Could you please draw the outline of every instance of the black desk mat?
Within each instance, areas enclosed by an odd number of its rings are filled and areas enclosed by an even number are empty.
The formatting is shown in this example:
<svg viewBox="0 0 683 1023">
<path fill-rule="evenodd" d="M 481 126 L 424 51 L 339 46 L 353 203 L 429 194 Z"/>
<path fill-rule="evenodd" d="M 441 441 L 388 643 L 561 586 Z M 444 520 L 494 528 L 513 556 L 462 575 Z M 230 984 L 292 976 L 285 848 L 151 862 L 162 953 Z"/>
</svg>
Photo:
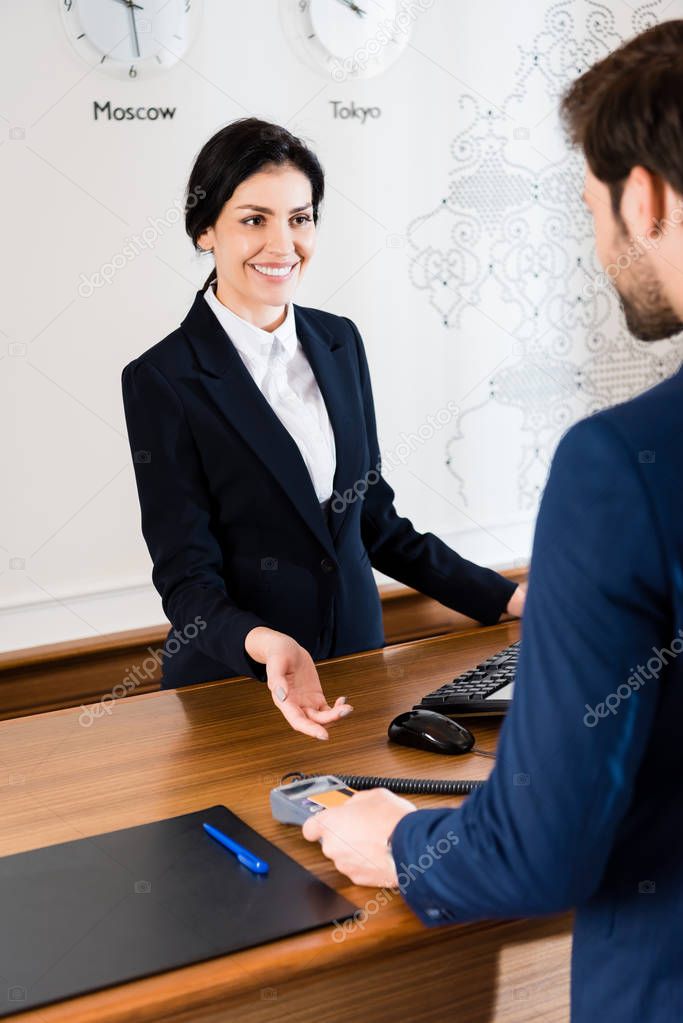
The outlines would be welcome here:
<svg viewBox="0 0 683 1023">
<path fill-rule="evenodd" d="M 348 918 L 356 911 L 354 906 L 249 827 L 224 806 L 218 805 L 182 816 L 0 858 L 0 1017 L 248 948 Z M 270 864 L 268 875 L 252 874 L 201 828 L 206 820 Z"/>
</svg>

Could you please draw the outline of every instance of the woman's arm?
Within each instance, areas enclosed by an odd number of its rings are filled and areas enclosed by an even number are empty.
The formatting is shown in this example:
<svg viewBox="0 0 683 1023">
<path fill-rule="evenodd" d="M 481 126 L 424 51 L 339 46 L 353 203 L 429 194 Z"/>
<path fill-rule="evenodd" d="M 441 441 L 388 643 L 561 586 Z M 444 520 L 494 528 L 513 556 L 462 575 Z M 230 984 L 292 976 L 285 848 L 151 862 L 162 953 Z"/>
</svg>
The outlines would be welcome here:
<svg viewBox="0 0 683 1023">
<path fill-rule="evenodd" d="M 378 481 L 368 486 L 363 499 L 361 526 L 363 540 L 373 566 L 395 579 L 484 624 L 494 624 L 508 607 L 511 613 L 522 613 L 523 597 L 516 584 L 492 570 L 479 566 L 463 558 L 431 533 L 418 533 L 408 519 L 397 514 L 394 505 L 394 493 L 381 474 L 381 459 L 378 442 L 371 384 L 364 347 L 357 328 L 351 320 L 347 320 L 353 331 L 356 341 L 371 467 L 379 473 Z"/>
<path fill-rule="evenodd" d="M 222 573 L 222 556 L 219 544 L 211 531 L 208 488 L 181 401 L 162 373 L 148 360 L 138 360 L 125 367 L 122 376 L 123 400 L 141 510 L 143 534 L 153 562 L 153 582 L 161 596 L 164 612 L 175 629 L 180 631 L 199 616 L 205 624 L 195 640 L 197 647 L 209 657 L 225 665 L 227 675 L 250 675 L 265 681 L 264 665 L 249 656 L 245 648 L 245 638 L 253 628 L 268 625 L 261 618 L 238 607 L 228 592 Z"/>
<path fill-rule="evenodd" d="M 259 616 L 238 607 L 228 592 L 222 573 L 222 551 L 210 527 L 210 507 L 208 487 L 180 399 L 162 373 L 148 361 L 137 361 L 124 368 L 122 379 L 124 405 L 142 515 L 142 530 L 153 561 L 153 581 L 162 598 L 163 609 L 174 627 L 181 632 L 187 623 L 205 622 L 195 641 L 199 650 L 225 666 L 227 675 L 249 675 L 266 682 L 276 706 L 294 729 L 321 739 L 329 738 L 324 726 L 348 715 L 352 709 L 341 696 L 332 709 L 325 699 L 314 663 L 307 651 L 292 638 L 269 627 Z"/>
</svg>

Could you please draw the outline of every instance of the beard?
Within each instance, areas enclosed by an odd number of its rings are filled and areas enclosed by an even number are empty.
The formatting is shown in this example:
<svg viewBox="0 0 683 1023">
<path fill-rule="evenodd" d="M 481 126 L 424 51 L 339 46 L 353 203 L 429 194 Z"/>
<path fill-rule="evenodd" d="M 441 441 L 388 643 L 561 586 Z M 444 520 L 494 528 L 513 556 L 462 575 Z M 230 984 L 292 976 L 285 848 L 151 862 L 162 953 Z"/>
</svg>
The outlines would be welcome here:
<svg viewBox="0 0 683 1023">
<path fill-rule="evenodd" d="M 664 294 L 662 286 L 646 255 L 642 255 L 631 266 L 620 283 L 614 282 L 624 313 L 628 329 L 633 336 L 642 341 L 655 341 L 671 337 L 683 329 L 683 322 Z"/>
</svg>

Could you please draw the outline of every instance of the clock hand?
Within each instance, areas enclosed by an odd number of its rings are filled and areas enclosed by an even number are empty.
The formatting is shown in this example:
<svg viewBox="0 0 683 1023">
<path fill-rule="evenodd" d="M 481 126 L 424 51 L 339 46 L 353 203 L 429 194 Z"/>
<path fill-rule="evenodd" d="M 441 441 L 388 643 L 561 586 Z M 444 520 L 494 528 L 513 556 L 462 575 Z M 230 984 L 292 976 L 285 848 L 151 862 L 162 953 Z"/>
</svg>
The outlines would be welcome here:
<svg viewBox="0 0 683 1023">
<path fill-rule="evenodd" d="M 339 0 L 342 4 L 352 11 L 360 16 L 365 16 L 367 12 L 362 9 L 352 0 Z"/>
<path fill-rule="evenodd" d="M 140 58 L 140 50 L 136 24 L 135 17 L 134 5 L 133 0 L 128 0 L 127 5 L 129 9 L 131 17 L 133 33 L 137 55 Z"/>
<path fill-rule="evenodd" d="M 134 7 L 141 10 L 145 9 L 131 0 L 117 0 L 127 7 L 131 15 L 134 40 L 137 53 L 136 56 L 141 57 L 136 25 Z"/>
</svg>

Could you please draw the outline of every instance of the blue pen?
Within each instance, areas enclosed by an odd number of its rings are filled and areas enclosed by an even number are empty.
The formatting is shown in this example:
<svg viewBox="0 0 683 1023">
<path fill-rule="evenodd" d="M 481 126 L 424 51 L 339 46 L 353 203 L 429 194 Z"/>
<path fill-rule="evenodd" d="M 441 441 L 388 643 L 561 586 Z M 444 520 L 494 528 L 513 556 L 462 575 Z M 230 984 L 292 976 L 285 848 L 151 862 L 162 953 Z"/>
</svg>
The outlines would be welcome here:
<svg viewBox="0 0 683 1023">
<path fill-rule="evenodd" d="M 230 851 L 235 854 L 240 863 L 254 873 L 259 874 L 266 874 L 269 870 L 269 865 L 239 844 L 231 839 L 219 830 L 207 823 L 203 823 L 204 830 L 213 838 Z"/>
</svg>

